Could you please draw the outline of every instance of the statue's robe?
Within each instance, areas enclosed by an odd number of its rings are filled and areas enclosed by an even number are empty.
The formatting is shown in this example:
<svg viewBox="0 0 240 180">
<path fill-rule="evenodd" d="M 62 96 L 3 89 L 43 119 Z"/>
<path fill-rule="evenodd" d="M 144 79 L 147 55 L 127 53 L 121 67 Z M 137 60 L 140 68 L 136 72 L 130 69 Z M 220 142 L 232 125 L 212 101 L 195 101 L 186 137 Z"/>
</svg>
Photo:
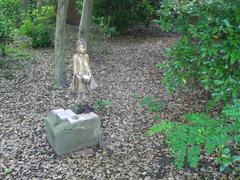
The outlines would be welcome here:
<svg viewBox="0 0 240 180">
<path fill-rule="evenodd" d="M 96 88 L 97 86 L 97 85 L 92 75 L 89 63 L 89 58 L 88 54 L 83 54 L 77 53 L 79 54 L 75 54 L 73 58 L 74 62 L 74 74 L 72 86 L 73 91 L 74 91 L 77 93 L 84 93 L 91 90 Z M 88 77 L 89 79 L 89 81 L 84 80 L 84 77 Z"/>
</svg>

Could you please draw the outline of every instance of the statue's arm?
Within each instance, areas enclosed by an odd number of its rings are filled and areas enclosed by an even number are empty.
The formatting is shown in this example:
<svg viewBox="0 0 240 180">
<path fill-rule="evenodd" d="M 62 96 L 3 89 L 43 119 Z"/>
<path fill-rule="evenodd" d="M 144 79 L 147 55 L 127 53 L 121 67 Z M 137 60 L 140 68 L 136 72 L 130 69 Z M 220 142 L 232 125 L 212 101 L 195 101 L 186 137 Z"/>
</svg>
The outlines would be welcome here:
<svg viewBox="0 0 240 180">
<path fill-rule="evenodd" d="M 91 77 L 91 73 L 90 64 L 89 56 L 90 55 L 86 54 L 84 64 L 85 62 L 85 64 L 87 75 Z"/>
<path fill-rule="evenodd" d="M 74 74 L 78 76 L 80 79 L 83 75 L 82 66 L 81 60 L 81 57 L 80 56 L 76 54 L 73 59 L 74 59 Z"/>
<path fill-rule="evenodd" d="M 77 57 L 78 58 L 76 54 L 73 56 L 74 68 L 74 74 L 78 73 L 77 72 L 77 67 L 79 66 L 77 61 Z"/>
</svg>

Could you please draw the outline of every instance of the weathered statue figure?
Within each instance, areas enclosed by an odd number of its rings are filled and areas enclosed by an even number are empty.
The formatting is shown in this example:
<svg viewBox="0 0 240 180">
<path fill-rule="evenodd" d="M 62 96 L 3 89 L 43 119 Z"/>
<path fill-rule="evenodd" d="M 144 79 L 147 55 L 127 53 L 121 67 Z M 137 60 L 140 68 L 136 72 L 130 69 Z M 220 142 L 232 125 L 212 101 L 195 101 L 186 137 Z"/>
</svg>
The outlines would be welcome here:
<svg viewBox="0 0 240 180">
<path fill-rule="evenodd" d="M 89 56 L 86 52 L 87 49 L 85 40 L 83 39 L 79 39 L 81 40 L 78 40 L 76 49 L 77 53 L 75 54 L 73 58 L 74 62 L 74 74 L 73 78 L 72 87 L 73 91 L 77 93 L 82 102 L 84 102 L 86 99 L 86 93 L 97 87 L 97 85 L 92 75 L 90 67 Z"/>
</svg>

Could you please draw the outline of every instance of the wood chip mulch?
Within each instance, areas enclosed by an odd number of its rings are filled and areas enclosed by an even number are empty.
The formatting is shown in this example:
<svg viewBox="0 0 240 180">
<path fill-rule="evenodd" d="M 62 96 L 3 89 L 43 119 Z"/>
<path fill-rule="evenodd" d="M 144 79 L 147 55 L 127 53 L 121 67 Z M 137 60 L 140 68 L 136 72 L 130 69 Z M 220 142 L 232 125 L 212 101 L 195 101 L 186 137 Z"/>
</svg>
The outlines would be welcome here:
<svg viewBox="0 0 240 180">
<path fill-rule="evenodd" d="M 99 111 L 102 122 L 103 139 L 105 146 L 102 150 L 92 149 L 87 149 L 61 157 L 56 156 L 46 140 L 44 119 L 49 111 L 58 108 L 69 108 L 77 99 L 68 88 L 72 78 L 72 57 L 74 53 L 74 45 L 76 41 L 76 31 L 72 30 L 68 33 L 66 52 L 66 70 L 67 88 L 60 90 L 54 90 L 52 86 L 54 70 L 53 69 L 54 61 L 53 49 L 46 49 L 34 50 L 36 61 L 27 66 L 23 71 L 16 72 L 12 80 L 1 79 L 0 92 L 0 179 L 98 179 L 136 179 L 140 180 L 161 179 L 201 179 L 205 178 L 216 179 L 226 178 L 218 172 L 216 168 L 209 168 L 202 165 L 201 171 L 193 171 L 189 170 L 179 171 L 173 166 L 173 159 L 165 142 L 164 136 L 160 134 L 149 136 L 144 133 L 155 123 L 154 114 L 148 112 L 140 106 L 138 101 L 132 94 L 149 95 L 164 102 L 163 117 L 176 120 L 186 112 L 201 111 L 206 101 L 204 94 L 200 91 L 192 92 L 190 91 L 172 96 L 168 95 L 161 81 L 162 72 L 156 68 L 156 64 L 163 61 L 163 51 L 179 37 L 175 35 L 156 33 L 144 33 L 128 35 L 105 41 L 105 46 L 100 42 L 94 44 L 95 51 L 90 55 L 92 60 L 92 70 L 99 88 L 89 94 L 89 101 L 93 104 L 98 99 L 107 99 L 112 101 L 112 107 Z"/>
</svg>

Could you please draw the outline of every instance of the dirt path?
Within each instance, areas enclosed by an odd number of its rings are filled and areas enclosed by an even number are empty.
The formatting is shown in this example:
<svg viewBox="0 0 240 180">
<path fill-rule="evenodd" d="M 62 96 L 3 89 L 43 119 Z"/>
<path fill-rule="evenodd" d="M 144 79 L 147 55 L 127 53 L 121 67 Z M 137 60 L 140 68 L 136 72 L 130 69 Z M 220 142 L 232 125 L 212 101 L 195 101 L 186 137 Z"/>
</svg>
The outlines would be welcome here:
<svg viewBox="0 0 240 180">
<path fill-rule="evenodd" d="M 161 135 L 151 136 L 151 137 L 144 134 L 149 127 L 154 123 L 154 114 L 146 112 L 132 95 L 137 93 L 142 96 L 149 95 L 169 103 L 165 106 L 168 110 L 164 115 L 170 118 L 182 113 L 181 108 L 185 109 L 184 103 L 179 103 L 179 107 L 176 99 L 175 106 L 178 107 L 178 111 L 173 110 L 171 104 L 172 98 L 167 95 L 160 80 L 161 72 L 156 69 L 155 65 L 161 61 L 163 51 L 176 37 L 155 35 L 151 35 L 133 36 L 127 36 L 113 40 L 107 43 L 109 48 L 108 53 L 104 55 L 94 54 L 92 56 L 94 75 L 99 87 L 90 96 L 91 102 L 101 99 L 107 99 L 112 101 L 112 107 L 100 112 L 102 123 L 103 139 L 106 145 L 102 151 L 94 151 L 90 149 L 64 156 L 65 157 L 56 157 L 46 141 L 44 121 L 48 111 L 59 107 L 68 108 L 74 101 L 74 97 L 70 92 L 68 88 L 61 90 L 52 90 L 53 66 L 53 50 L 40 50 L 36 52 L 37 56 L 37 61 L 22 72 L 19 73 L 14 80 L 10 81 L 1 82 L 0 97 L 0 132 L 0 163 L 1 169 L 5 169 L 9 168 L 13 171 L 8 175 L 0 172 L 0 179 L 114 179 L 141 179 L 145 180 L 154 179 L 165 179 L 181 177 L 171 163 L 171 158 Z M 71 32 L 69 38 L 66 58 L 68 59 L 67 66 L 67 75 L 68 86 L 71 81 L 72 73 L 71 58 L 73 54 L 73 50 L 76 34 Z"/>
</svg>

